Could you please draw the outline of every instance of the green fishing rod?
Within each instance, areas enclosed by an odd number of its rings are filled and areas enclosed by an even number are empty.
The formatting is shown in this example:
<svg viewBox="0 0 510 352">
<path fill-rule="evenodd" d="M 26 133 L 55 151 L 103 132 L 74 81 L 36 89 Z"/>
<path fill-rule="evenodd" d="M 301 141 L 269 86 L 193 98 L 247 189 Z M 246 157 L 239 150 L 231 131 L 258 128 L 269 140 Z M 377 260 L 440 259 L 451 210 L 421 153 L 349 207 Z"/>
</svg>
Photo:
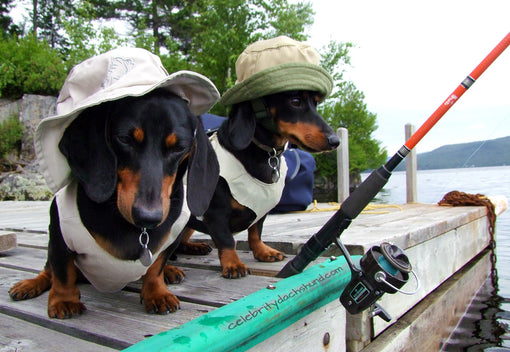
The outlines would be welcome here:
<svg viewBox="0 0 510 352">
<path fill-rule="evenodd" d="M 291 261 L 290 260 L 276 276 L 280 278 L 286 278 L 301 272 L 333 243 L 338 245 L 348 261 L 355 277 L 362 275 L 363 267 L 363 261 L 360 268 L 350 261 L 348 252 L 339 240 L 341 234 L 386 184 L 392 172 L 397 166 L 440 119 L 458 100 L 465 92 L 510 44 L 510 32 L 460 84 L 426 121 L 385 164 L 372 172 L 366 180 L 342 203 L 340 208 L 319 231 L 310 238 Z M 410 266 L 405 255 L 394 246 L 381 246 L 377 251 L 375 257 L 386 266 L 389 262 L 391 268 L 401 271 L 404 275 L 410 271 Z M 357 286 L 354 282 L 351 288 L 354 290 Z M 380 260 L 382 252 L 384 260 Z M 377 296 L 372 303 L 376 302 Z M 357 308 L 352 311 L 359 311 Z"/>
</svg>

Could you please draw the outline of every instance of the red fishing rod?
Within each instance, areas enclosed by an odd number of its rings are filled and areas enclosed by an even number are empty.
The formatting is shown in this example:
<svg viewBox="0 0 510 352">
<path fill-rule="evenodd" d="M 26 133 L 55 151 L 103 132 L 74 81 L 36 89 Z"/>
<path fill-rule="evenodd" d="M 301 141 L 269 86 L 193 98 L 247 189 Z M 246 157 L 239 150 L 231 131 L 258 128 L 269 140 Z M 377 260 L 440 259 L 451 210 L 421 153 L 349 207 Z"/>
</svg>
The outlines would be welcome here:
<svg viewBox="0 0 510 352">
<path fill-rule="evenodd" d="M 505 37 L 486 57 L 461 83 L 439 107 L 386 164 L 373 171 L 365 181 L 342 203 L 340 208 L 322 228 L 306 242 L 297 255 L 278 273 L 277 277 L 284 278 L 302 272 L 310 262 L 314 260 L 332 244 L 336 243 L 345 255 L 352 272 L 361 275 L 360 269 L 353 264 L 346 249 L 339 240 L 340 235 L 361 212 L 385 185 L 395 168 L 439 120 L 457 101 L 465 92 L 510 44 L 510 32 Z M 380 262 L 383 254 L 385 266 L 400 271 L 403 275 L 402 286 L 407 280 L 407 275 L 411 270 L 407 258 L 398 247 L 385 244 L 376 248 L 375 256 Z M 345 300 L 352 304 L 353 291 L 357 297 L 365 296 L 366 292 L 362 289 L 371 283 L 365 283 L 359 291 L 360 285 L 355 282 L 352 286 L 351 295 Z M 343 300 L 342 302 L 352 314 L 364 309 L 349 309 Z M 373 304 L 379 297 L 375 297 L 367 306 Z M 393 293 L 397 290 L 392 290 L 386 292 Z M 393 284 L 398 286 L 398 281 Z M 363 270 L 363 258 L 361 264 Z"/>
</svg>

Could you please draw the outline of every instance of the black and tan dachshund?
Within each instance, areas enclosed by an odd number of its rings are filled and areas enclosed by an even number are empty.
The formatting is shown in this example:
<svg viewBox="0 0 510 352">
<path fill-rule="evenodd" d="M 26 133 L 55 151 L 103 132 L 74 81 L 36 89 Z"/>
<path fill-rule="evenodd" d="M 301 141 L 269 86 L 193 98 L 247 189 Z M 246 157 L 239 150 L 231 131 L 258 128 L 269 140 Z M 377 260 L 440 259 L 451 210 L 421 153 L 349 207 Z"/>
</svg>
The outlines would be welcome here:
<svg viewBox="0 0 510 352">
<path fill-rule="evenodd" d="M 316 106 L 320 99 L 319 95 L 309 91 L 295 91 L 274 94 L 263 97 L 259 101 L 262 105 L 262 116 L 254 113 L 253 103 L 249 101 L 233 105 L 229 118 L 222 124 L 217 133 L 219 144 L 236 158 L 253 178 L 266 184 L 275 183 L 275 167 L 268 158 L 268 154 L 274 151 L 279 160 L 287 142 L 292 143 L 309 152 L 321 152 L 336 149 L 340 142 L 337 136 L 316 110 Z M 210 234 L 218 250 L 223 276 L 227 278 L 237 278 L 248 275 L 249 270 L 237 255 L 234 234 L 247 229 L 250 249 L 257 260 L 266 262 L 279 261 L 284 258 L 284 254 L 264 244 L 261 238 L 262 227 L 267 211 L 256 223 L 257 216 L 253 210 L 242 205 L 233 198 L 231 190 L 220 172 L 220 177 L 209 207 L 202 218 L 191 217 L 187 227 L 183 232 L 182 241 L 178 251 L 191 254 L 207 254 L 211 249 L 207 244 L 188 242 L 194 230 Z M 268 211 L 278 203 L 279 199 L 268 205 Z M 225 166 L 219 157 L 220 169 L 230 166 Z"/>
<path fill-rule="evenodd" d="M 218 164 L 210 143 L 198 118 L 192 114 L 184 100 L 166 91 L 159 90 L 142 97 L 130 97 L 89 108 L 76 118 L 66 130 L 59 144 L 60 149 L 67 159 L 73 174 L 78 180 L 75 201 L 83 226 L 100 248 L 122 264 L 131 263 L 140 258 L 144 251 L 141 241 L 141 228 L 146 228 L 147 238 L 142 240 L 152 253 L 160 253 L 142 277 L 141 299 L 147 311 L 162 314 L 175 311 L 179 305 L 179 300 L 167 289 L 165 281 L 180 281 L 183 272 L 165 264 L 179 242 L 168 243 L 170 236 L 177 237 L 172 228 L 186 201 L 192 214 L 201 214 L 206 210 L 218 178 Z M 76 283 L 85 272 L 80 270 L 75 263 L 78 253 L 86 248 L 69 249 L 61 225 L 63 210 L 54 199 L 50 211 L 48 258 L 43 271 L 35 278 L 22 281 L 14 285 L 9 292 L 13 300 L 21 300 L 35 297 L 49 289 L 48 311 L 49 317 L 66 318 L 82 313 L 85 309 Z M 110 269 L 107 265 L 91 274 L 101 275 Z M 187 173 L 187 186 L 183 186 L 183 176 Z M 116 276 L 109 276 L 107 280 L 116 280 Z M 186 224 L 187 216 L 180 229 Z M 81 242 L 73 240 L 74 245 Z M 170 245 L 164 249 L 164 243 Z"/>
</svg>

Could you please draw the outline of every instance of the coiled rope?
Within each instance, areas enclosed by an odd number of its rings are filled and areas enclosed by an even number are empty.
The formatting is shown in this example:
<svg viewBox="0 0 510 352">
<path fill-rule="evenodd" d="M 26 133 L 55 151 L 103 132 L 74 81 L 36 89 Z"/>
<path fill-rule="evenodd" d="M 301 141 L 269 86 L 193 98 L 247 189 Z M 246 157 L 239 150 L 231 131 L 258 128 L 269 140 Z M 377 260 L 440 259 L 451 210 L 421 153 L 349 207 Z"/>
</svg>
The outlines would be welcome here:
<svg viewBox="0 0 510 352">
<path fill-rule="evenodd" d="M 438 205 L 447 206 L 485 206 L 487 209 L 487 215 L 489 222 L 489 232 L 492 238 L 493 238 L 495 231 L 496 218 L 495 207 L 488 197 L 482 194 L 471 194 L 463 192 L 457 191 L 451 191 L 444 195 L 443 199 L 437 203 Z"/>
</svg>

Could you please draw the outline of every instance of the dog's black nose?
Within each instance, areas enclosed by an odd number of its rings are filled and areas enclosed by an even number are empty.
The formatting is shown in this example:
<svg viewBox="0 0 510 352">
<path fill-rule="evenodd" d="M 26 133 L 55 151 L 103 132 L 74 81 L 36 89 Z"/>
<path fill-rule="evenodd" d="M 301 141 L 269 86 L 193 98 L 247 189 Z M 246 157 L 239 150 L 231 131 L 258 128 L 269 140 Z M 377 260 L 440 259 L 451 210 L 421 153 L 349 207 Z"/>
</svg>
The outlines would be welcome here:
<svg viewBox="0 0 510 352">
<path fill-rule="evenodd" d="M 161 209 L 156 210 L 152 210 L 134 206 L 132 209 L 132 217 L 135 224 L 140 227 L 144 227 L 150 229 L 158 226 L 161 221 L 162 221 L 163 213 Z"/>
<path fill-rule="evenodd" d="M 340 140 L 336 134 L 332 134 L 328 136 L 328 142 L 332 149 L 333 149 L 337 148 L 340 144 Z"/>
</svg>

